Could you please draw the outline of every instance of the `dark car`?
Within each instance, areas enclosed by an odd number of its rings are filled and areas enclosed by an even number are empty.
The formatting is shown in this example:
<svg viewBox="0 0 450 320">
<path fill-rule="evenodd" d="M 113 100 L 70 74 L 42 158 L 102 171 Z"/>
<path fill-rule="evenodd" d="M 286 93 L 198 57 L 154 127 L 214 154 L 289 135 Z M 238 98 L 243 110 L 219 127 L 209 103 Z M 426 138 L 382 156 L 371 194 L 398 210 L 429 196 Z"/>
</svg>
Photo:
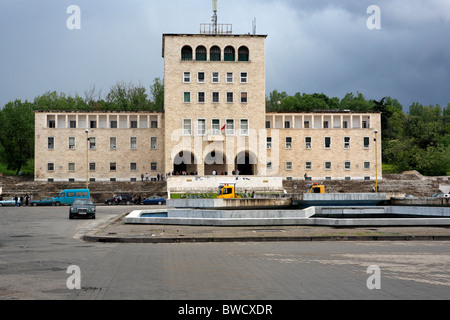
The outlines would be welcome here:
<svg viewBox="0 0 450 320">
<path fill-rule="evenodd" d="M 93 219 L 95 219 L 96 209 L 94 202 L 90 199 L 76 199 L 72 204 L 70 207 L 69 215 L 69 219 L 73 219 L 75 217 L 89 217 Z"/>
<path fill-rule="evenodd" d="M 134 203 L 134 197 L 130 194 L 119 194 L 112 197 L 114 198 L 108 199 L 104 202 L 109 205 L 118 204 L 126 204 L 128 205 Z"/>
<path fill-rule="evenodd" d="M 166 204 L 166 200 L 164 198 L 157 196 L 151 196 L 145 199 L 144 199 L 142 203 L 145 205 L 152 205 L 156 204 L 159 205 Z"/>
<path fill-rule="evenodd" d="M 44 197 L 38 200 L 32 200 L 30 204 L 30 205 L 35 206 L 52 206 L 53 204 L 53 199 L 55 198 L 49 197 Z"/>
</svg>

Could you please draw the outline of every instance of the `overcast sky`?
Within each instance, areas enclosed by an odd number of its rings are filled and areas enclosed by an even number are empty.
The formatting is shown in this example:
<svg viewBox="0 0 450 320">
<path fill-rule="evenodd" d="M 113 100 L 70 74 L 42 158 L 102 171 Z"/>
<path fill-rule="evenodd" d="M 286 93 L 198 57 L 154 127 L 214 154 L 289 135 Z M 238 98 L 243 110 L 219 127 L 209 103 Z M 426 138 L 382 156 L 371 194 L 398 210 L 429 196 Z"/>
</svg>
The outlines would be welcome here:
<svg viewBox="0 0 450 320">
<path fill-rule="evenodd" d="M 219 0 L 218 23 L 232 23 L 235 35 L 252 32 L 252 20 L 256 18 L 258 34 L 266 34 L 266 94 L 275 89 L 289 93 L 321 93 L 341 99 L 349 92 L 360 92 L 368 99 L 380 99 L 386 95 L 398 99 L 406 110 L 414 101 L 427 105 L 445 105 L 450 102 L 450 0 Z M 105 95 L 115 83 L 125 81 L 149 88 L 155 77 L 163 78 L 162 33 L 199 33 L 200 23 L 209 23 L 212 12 L 211 0 L 69 0 L 0 0 L 0 106 L 15 99 L 30 100 L 48 91 L 55 91 L 84 97 L 84 92 L 94 86 Z M 73 14 L 66 11 L 70 5 L 76 5 L 81 9 L 80 29 L 69 29 L 66 22 Z M 374 12 L 366 13 L 370 4 L 380 7 L 380 20 L 372 20 Z M 367 20 L 380 23 L 380 29 L 368 29 Z"/>
</svg>

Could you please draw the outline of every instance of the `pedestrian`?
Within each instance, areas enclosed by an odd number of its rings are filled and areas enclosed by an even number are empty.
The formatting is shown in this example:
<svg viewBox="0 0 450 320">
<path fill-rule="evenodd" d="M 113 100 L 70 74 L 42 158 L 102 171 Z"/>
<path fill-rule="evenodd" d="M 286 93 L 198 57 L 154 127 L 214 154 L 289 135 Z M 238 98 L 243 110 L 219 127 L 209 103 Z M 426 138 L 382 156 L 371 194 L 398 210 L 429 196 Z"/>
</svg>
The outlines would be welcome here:
<svg viewBox="0 0 450 320">
<path fill-rule="evenodd" d="M 157 181 L 160 181 L 160 174 L 158 172 L 157 177 Z"/>
<path fill-rule="evenodd" d="M 146 181 L 149 181 L 149 176 L 147 172 L 146 174 L 145 178 L 146 176 Z"/>
<path fill-rule="evenodd" d="M 144 179 L 144 174 L 142 172 L 141 176 L 141 180 L 143 183 Z"/>
<path fill-rule="evenodd" d="M 18 198 L 16 194 L 14 198 L 15 202 L 15 205 L 17 208 L 18 204 Z"/>
</svg>

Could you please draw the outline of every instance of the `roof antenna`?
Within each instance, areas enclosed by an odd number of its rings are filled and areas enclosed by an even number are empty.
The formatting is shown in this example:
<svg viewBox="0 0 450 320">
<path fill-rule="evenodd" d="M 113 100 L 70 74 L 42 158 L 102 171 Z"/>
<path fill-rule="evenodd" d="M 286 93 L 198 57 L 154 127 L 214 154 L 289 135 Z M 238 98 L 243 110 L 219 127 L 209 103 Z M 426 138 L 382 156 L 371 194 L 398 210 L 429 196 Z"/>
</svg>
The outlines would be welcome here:
<svg viewBox="0 0 450 320">
<path fill-rule="evenodd" d="M 256 35 L 256 16 L 252 22 L 252 29 L 253 35 Z"/>
<path fill-rule="evenodd" d="M 212 0 L 213 12 L 213 14 L 211 20 L 213 24 L 214 30 L 214 34 L 216 34 L 218 33 L 217 24 L 218 20 L 217 15 L 218 4 L 218 0 Z"/>
</svg>

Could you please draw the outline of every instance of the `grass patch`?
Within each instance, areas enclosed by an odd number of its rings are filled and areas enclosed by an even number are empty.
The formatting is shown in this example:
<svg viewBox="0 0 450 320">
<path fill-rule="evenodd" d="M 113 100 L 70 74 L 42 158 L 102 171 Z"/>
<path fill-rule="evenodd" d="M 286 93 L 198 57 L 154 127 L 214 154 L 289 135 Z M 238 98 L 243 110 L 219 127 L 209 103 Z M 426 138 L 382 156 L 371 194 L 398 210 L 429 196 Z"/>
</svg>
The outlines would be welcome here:
<svg viewBox="0 0 450 320">
<path fill-rule="evenodd" d="M 21 169 L 21 175 L 29 175 L 33 176 L 34 174 L 34 159 L 30 159 Z M 6 175 L 11 176 L 15 176 L 16 174 L 16 170 L 11 170 L 7 169 L 7 164 L 2 162 L 0 162 L 0 173 L 1 173 L 6 176 Z"/>
</svg>

